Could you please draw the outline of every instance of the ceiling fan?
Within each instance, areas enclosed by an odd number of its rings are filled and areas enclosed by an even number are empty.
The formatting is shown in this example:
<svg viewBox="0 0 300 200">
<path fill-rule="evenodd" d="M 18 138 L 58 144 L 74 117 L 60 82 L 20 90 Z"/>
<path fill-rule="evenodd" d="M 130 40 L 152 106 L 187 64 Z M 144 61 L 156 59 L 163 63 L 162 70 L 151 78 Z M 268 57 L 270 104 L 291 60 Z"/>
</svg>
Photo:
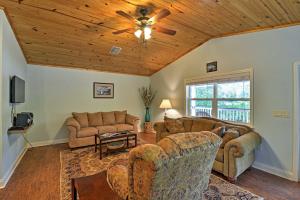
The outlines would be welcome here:
<svg viewBox="0 0 300 200">
<path fill-rule="evenodd" d="M 134 32 L 134 35 L 138 38 L 145 42 L 151 38 L 152 29 L 158 32 L 170 35 L 172 35 L 172 36 L 176 34 L 176 31 L 159 26 L 156 23 L 160 20 L 166 17 L 172 13 L 170 11 L 166 9 L 162 9 L 158 14 L 150 18 L 146 16 L 150 13 L 149 12 L 147 8 L 141 8 L 140 11 L 141 17 L 137 18 L 135 18 L 131 16 L 123 11 L 116 11 L 117 14 L 122 16 L 135 23 L 136 27 L 134 28 L 130 28 L 114 31 L 113 34 L 120 34 L 126 32 Z"/>
</svg>

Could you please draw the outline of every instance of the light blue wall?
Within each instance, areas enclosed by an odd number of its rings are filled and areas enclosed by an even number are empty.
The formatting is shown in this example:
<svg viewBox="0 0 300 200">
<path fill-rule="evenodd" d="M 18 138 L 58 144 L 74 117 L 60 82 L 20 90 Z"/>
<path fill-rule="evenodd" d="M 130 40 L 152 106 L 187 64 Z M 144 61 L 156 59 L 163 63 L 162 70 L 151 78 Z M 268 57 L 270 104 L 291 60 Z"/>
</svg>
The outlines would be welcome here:
<svg viewBox="0 0 300 200">
<path fill-rule="evenodd" d="M 119 110 L 126 110 L 131 114 L 138 116 L 143 120 L 144 111 L 144 107 L 141 99 L 138 93 L 138 87 L 147 86 L 151 83 L 149 77 L 129 75 L 101 72 L 51 67 L 34 65 L 28 65 L 28 86 L 29 84 L 28 106 L 34 114 L 34 125 L 29 132 L 29 138 L 31 142 L 36 143 L 47 142 L 52 144 L 55 140 L 68 139 L 68 132 L 65 125 L 65 120 L 70 117 L 72 112 L 93 112 Z M 114 83 L 114 99 L 93 99 L 93 82 Z"/>
<path fill-rule="evenodd" d="M 0 21 L 2 28 L 0 36 L 2 34 L 1 41 L 2 54 L 1 65 L 1 80 L 2 84 L 1 99 L 1 121 L 2 125 L 1 132 L 1 143 L 0 143 L 2 151 L 1 160 L 1 174 L 0 178 L 2 182 L 7 179 L 15 163 L 18 159 L 20 155 L 24 150 L 25 144 L 23 139 L 21 135 L 17 134 L 12 135 L 7 133 L 8 128 L 11 126 L 11 106 L 9 102 L 10 78 L 11 76 L 16 75 L 20 77 L 26 81 L 27 65 L 24 57 L 16 39 L 3 11 L 0 11 Z M 17 112 L 26 111 L 26 103 L 17 105 Z"/>
<path fill-rule="evenodd" d="M 169 112 L 170 115 L 185 115 L 184 95 L 184 79 L 191 77 L 205 75 L 206 63 L 213 61 L 218 61 L 218 68 L 219 72 L 227 72 L 252 67 L 254 70 L 254 127 L 263 137 L 263 143 L 261 147 L 257 152 L 257 165 L 266 167 L 287 176 L 291 175 L 292 169 L 292 149 L 293 145 L 292 141 L 293 137 L 292 126 L 292 68 L 295 61 L 300 61 L 300 26 L 292 27 L 259 32 L 216 39 L 210 41 L 189 53 L 155 74 L 151 78 L 152 87 L 158 91 L 158 95 L 153 105 L 153 111 L 156 120 L 162 120 L 163 114 L 163 110 L 159 109 L 159 104 L 162 98 L 170 98 L 175 108 L 175 109 Z M 271 115 L 273 110 L 287 110 L 291 116 L 287 119 L 283 118 L 275 118 Z"/>
</svg>

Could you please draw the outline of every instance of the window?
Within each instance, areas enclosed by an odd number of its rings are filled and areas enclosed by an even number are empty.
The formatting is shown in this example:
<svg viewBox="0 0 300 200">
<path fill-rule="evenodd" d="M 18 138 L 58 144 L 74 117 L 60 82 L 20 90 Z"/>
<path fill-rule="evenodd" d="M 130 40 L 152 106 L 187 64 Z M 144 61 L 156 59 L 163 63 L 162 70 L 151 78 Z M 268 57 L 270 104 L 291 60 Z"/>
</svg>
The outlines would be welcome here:
<svg viewBox="0 0 300 200">
<path fill-rule="evenodd" d="M 186 105 L 187 115 L 191 116 L 210 117 L 214 117 L 223 120 L 247 124 L 251 124 L 252 113 L 251 88 L 251 74 L 249 70 L 245 72 L 241 72 L 221 75 L 215 77 L 197 78 L 196 79 L 186 80 Z"/>
</svg>

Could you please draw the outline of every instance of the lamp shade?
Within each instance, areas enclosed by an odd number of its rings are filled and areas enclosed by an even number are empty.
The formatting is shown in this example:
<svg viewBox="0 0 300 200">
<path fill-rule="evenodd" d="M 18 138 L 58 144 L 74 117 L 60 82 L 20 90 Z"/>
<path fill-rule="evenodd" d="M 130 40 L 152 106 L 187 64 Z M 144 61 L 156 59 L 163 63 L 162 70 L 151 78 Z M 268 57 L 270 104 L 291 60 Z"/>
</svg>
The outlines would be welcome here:
<svg viewBox="0 0 300 200">
<path fill-rule="evenodd" d="M 163 99 L 160 105 L 160 108 L 165 109 L 171 109 L 172 107 L 171 103 L 169 99 Z"/>
</svg>

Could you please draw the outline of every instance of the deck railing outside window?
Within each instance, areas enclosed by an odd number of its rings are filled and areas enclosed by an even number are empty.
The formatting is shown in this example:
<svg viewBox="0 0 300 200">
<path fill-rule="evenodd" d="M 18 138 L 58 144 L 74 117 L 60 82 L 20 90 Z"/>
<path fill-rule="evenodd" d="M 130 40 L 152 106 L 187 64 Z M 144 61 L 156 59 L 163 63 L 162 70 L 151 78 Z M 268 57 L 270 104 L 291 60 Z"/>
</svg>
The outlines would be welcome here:
<svg viewBox="0 0 300 200">
<path fill-rule="evenodd" d="M 250 123 L 250 110 L 248 109 L 241 109 L 231 108 L 228 108 L 224 109 L 218 109 L 218 119 L 224 120 L 227 121 L 231 121 L 248 124 Z M 211 108 L 199 107 L 193 107 L 195 108 L 191 108 L 194 110 L 195 116 L 200 117 L 212 117 L 212 110 Z"/>
<path fill-rule="evenodd" d="M 192 84 L 187 85 L 187 114 L 191 116 L 210 117 L 214 117 L 222 120 L 235 122 L 247 124 L 251 124 L 251 114 L 252 110 L 251 101 L 251 88 L 250 79 L 246 76 L 242 77 L 237 77 L 237 79 L 223 80 L 217 80 L 216 82 L 210 81 L 206 83 L 202 83 Z"/>
</svg>

